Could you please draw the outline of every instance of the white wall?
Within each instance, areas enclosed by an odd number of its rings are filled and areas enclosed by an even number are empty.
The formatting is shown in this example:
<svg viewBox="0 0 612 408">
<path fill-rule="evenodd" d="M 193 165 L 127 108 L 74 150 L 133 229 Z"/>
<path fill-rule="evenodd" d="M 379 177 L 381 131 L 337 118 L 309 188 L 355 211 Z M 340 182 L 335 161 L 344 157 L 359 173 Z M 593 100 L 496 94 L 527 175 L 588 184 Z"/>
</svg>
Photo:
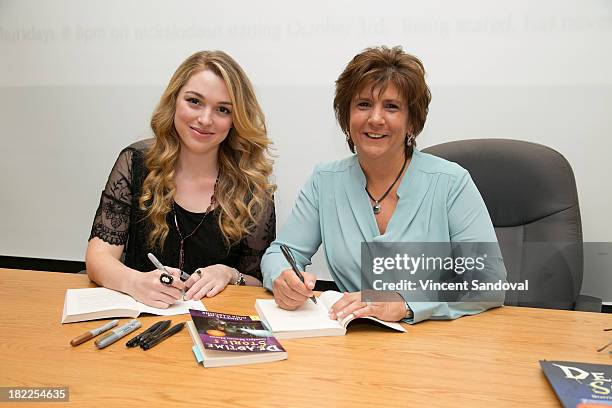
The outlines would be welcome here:
<svg viewBox="0 0 612 408">
<path fill-rule="evenodd" d="M 373 44 L 401 45 L 424 61 L 433 95 L 428 122 L 419 140 L 420 147 L 463 138 L 488 137 L 514 138 L 546 144 L 563 153 L 574 167 L 579 191 L 585 241 L 612 241 L 609 209 L 612 205 L 610 150 L 612 146 L 612 3 L 607 0 L 430 1 L 409 1 L 382 3 L 358 1 L 254 2 L 60 0 L 49 2 L 26 0 L 0 0 L 0 111 L 2 158 L 0 165 L 0 255 L 82 260 L 99 194 L 119 150 L 130 142 L 150 135 L 148 123 L 152 109 L 174 69 L 186 56 L 201 49 L 223 49 L 242 64 L 254 83 L 267 116 L 270 133 L 276 148 L 277 213 L 279 226 L 286 219 L 298 190 L 317 162 L 339 158 L 348 154 L 331 109 L 334 81 L 352 55 Z M 319 255 L 314 269 L 326 269 Z"/>
</svg>

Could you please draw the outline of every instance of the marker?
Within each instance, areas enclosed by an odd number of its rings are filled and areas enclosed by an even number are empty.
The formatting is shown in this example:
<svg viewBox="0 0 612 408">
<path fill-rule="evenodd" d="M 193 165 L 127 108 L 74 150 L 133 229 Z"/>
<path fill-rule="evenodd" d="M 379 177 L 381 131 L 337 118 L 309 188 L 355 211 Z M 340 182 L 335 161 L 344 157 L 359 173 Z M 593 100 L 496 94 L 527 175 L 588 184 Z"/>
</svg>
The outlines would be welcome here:
<svg viewBox="0 0 612 408">
<path fill-rule="evenodd" d="M 154 265 L 158 270 L 162 271 L 167 274 L 172 275 L 165 267 L 152 253 L 148 253 L 147 255 L 149 259 Z M 180 280 L 184 282 L 188 279 L 189 279 L 190 275 L 185 272 L 181 270 L 180 271 L 181 273 Z M 185 290 L 181 290 L 182 300 L 186 300 L 185 297 Z"/>
<path fill-rule="evenodd" d="M 95 341 L 96 347 L 100 349 L 104 348 L 115 342 L 128 334 L 141 327 L 141 323 L 137 319 L 133 319 L 124 325 L 112 331 L 108 334 L 101 338 Z"/>
<path fill-rule="evenodd" d="M 131 339 L 126 343 L 126 347 L 130 348 L 135 347 L 142 343 L 148 337 L 156 335 L 162 332 L 170 326 L 171 320 L 165 320 L 156 323 L 143 332 L 137 335 Z"/>
<path fill-rule="evenodd" d="M 142 336 L 139 340 L 139 341 L 138 345 L 142 347 L 145 343 L 154 338 L 162 334 L 169 326 L 170 328 L 171 320 L 164 320 L 166 321 L 162 321 L 160 325 L 153 331 L 147 334 Z"/>
<path fill-rule="evenodd" d="M 151 348 L 167 338 L 177 333 L 182 330 L 185 324 L 184 322 L 177 324 L 169 329 L 158 336 L 147 341 L 143 344 L 140 345 L 143 350 L 147 350 Z"/>
<path fill-rule="evenodd" d="M 157 269 L 162 271 L 168 274 L 172 275 L 165 267 L 152 253 L 148 253 L 147 255 L 149 259 L 154 265 Z M 189 279 L 190 275 L 186 273 L 187 272 L 180 270 L 181 274 L 180 279 L 183 281 Z"/>
<path fill-rule="evenodd" d="M 77 337 L 71 340 L 70 343 L 72 346 L 76 346 L 85 342 L 112 328 L 118 324 L 118 320 L 114 320 L 107 323 L 95 329 L 88 331 Z"/>
<path fill-rule="evenodd" d="M 156 268 L 157 269 L 162 271 L 166 273 L 171 275 L 171 274 L 165 267 L 152 253 L 148 253 L 147 255 L 149 259 L 154 265 Z"/>
</svg>

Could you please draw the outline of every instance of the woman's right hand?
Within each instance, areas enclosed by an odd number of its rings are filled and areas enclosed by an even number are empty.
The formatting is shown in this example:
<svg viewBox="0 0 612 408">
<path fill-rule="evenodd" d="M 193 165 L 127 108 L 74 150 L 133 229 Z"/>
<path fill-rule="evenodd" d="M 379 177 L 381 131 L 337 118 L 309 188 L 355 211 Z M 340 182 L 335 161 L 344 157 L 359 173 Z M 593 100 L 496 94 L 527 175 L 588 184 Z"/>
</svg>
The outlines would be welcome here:
<svg viewBox="0 0 612 408">
<path fill-rule="evenodd" d="M 273 282 L 273 291 L 275 300 L 278 306 L 287 310 L 295 310 L 307 301 L 313 294 L 312 290 L 314 289 L 317 278 L 314 274 L 306 272 L 301 272 L 304 278 L 303 284 L 292 269 L 286 269 Z"/>
<path fill-rule="evenodd" d="M 177 268 L 165 267 L 173 278 L 172 285 L 166 285 L 160 282 L 160 276 L 163 272 L 159 270 L 155 270 L 148 272 L 135 274 L 131 281 L 129 294 L 138 301 L 147 305 L 158 308 L 165 309 L 177 301 L 182 299 L 182 292 L 185 288 L 184 284 L 180 279 L 180 272 Z"/>
</svg>

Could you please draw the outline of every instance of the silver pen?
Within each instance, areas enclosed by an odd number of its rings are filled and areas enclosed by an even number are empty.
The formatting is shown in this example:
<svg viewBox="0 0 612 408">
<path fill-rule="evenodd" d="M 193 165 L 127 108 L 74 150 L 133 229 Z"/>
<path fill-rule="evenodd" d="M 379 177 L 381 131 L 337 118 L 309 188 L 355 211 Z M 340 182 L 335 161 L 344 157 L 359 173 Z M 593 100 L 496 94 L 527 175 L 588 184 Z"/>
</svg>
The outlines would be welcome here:
<svg viewBox="0 0 612 408">
<path fill-rule="evenodd" d="M 100 349 L 104 348 L 115 342 L 128 334 L 141 327 L 140 320 L 134 319 L 123 325 L 118 328 L 113 330 L 108 334 L 97 340 L 95 342 L 96 347 Z"/>
<path fill-rule="evenodd" d="M 157 269 L 169 274 L 168 270 L 165 267 L 152 253 L 148 253 L 147 255 L 149 259 L 154 265 Z"/>
<path fill-rule="evenodd" d="M 167 269 L 165 267 L 152 253 L 148 253 L 147 255 L 150 260 L 158 270 L 160 270 L 167 274 L 171 275 Z M 182 270 L 180 271 L 181 275 L 180 277 L 181 281 L 186 281 L 191 276 Z M 185 290 L 181 291 L 182 300 L 185 300 Z"/>
<path fill-rule="evenodd" d="M 147 255 L 149 259 L 157 269 L 171 275 L 170 273 L 165 267 L 152 253 L 148 253 Z M 181 275 L 180 279 L 184 281 L 188 279 L 191 276 L 185 272 L 181 270 Z"/>
</svg>

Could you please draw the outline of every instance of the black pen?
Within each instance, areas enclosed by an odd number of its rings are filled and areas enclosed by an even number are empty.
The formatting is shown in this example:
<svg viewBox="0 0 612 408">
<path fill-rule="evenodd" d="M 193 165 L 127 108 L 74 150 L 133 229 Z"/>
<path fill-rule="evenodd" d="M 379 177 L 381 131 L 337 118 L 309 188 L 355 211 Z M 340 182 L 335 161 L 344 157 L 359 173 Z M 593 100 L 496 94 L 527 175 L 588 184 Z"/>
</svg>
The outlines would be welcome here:
<svg viewBox="0 0 612 408">
<path fill-rule="evenodd" d="M 184 322 L 177 324 L 166 331 L 162 334 L 146 342 L 141 346 L 143 350 L 148 350 L 162 341 L 175 334 L 182 330 L 185 324 Z"/>
<path fill-rule="evenodd" d="M 160 324 L 160 322 L 157 322 L 143 332 L 135 336 L 126 342 L 126 347 L 133 347 L 137 346 L 139 341 L 142 336 L 151 332 L 157 328 Z"/>
<path fill-rule="evenodd" d="M 151 339 L 159 335 L 170 326 L 171 322 L 171 320 L 166 320 L 159 322 L 160 324 L 152 331 L 148 333 L 144 333 L 140 338 L 137 345 L 140 345 L 142 348 L 142 345 Z"/>
<path fill-rule="evenodd" d="M 296 264 L 292 254 L 290 250 L 286 245 L 282 244 L 280 245 L 281 251 L 286 259 L 290 264 L 293 270 L 302 283 L 306 283 L 303 276 L 299 271 Z M 309 298 L 317 305 L 317 301 L 315 296 L 314 295 Z"/>
<path fill-rule="evenodd" d="M 165 321 L 161 321 L 154 324 L 146 330 L 132 338 L 126 343 L 126 347 L 134 347 L 138 346 L 139 343 L 141 338 L 148 335 L 153 332 L 158 328 L 165 322 L 171 322 L 167 320 Z"/>
</svg>

